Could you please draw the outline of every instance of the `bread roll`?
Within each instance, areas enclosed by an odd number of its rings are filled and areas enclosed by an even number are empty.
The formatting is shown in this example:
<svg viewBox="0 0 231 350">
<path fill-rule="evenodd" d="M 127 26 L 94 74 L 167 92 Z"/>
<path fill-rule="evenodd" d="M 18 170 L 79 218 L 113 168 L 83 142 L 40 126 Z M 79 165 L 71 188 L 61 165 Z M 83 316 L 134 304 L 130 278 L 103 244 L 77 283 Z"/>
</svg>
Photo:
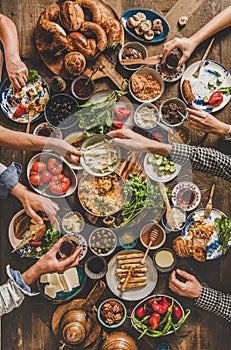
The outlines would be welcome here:
<svg viewBox="0 0 231 350">
<path fill-rule="evenodd" d="M 69 31 L 74 31 L 78 30 L 84 21 L 84 13 L 81 7 L 77 4 L 72 1 L 65 1 L 60 7 L 60 16 L 59 16 L 61 24 L 63 25 L 63 27 Z"/>
<path fill-rule="evenodd" d="M 79 75 L 80 74 L 85 70 L 86 64 L 86 60 L 84 56 L 79 52 L 69 52 L 64 58 L 64 65 L 66 70 L 70 75 L 74 77 Z"/>
</svg>

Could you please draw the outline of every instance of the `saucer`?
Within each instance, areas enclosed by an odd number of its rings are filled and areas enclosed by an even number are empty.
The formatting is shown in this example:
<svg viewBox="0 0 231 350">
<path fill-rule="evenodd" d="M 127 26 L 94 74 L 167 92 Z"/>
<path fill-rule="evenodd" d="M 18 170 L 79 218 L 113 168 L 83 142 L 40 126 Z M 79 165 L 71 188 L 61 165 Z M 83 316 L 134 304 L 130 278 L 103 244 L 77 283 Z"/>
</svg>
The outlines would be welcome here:
<svg viewBox="0 0 231 350">
<path fill-rule="evenodd" d="M 169 71 L 166 66 L 165 64 L 160 64 L 162 63 L 155 65 L 155 68 L 159 74 L 160 74 L 165 82 L 174 82 L 179 80 L 182 76 L 185 70 L 185 64 L 184 64 L 180 67 L 178 67 L 178 70 L 173 72 Z"/>
</svg>

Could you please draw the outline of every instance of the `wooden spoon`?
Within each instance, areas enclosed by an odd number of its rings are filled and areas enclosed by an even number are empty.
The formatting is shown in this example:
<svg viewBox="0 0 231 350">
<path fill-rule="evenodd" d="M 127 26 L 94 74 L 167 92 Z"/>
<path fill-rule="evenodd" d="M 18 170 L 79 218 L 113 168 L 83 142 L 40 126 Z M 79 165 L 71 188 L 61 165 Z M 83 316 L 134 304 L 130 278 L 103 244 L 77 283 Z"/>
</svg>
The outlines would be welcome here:
<svg viewBox="0 0 231 350">
<path fill-rule="evenodd" d="M 168 225 L 173 229 L 178 229 L 178 225 L 177 225 L 173 216 L 172 211 L 167 194 L 165 186 L 163 183 L 159 183 L 160 192 L 162 196 L 165 203 L 166 209 L 166 220 Z"/>
<path fill-rule="evenodd" d="M 161 62 L 162 55 L 157 55 L 155 56 L 151 56 L 144 59 L 122 59 L 120 62 L 121 65 L 126 65 L 126 66 L 130 65 L 139 64 L 151 65 L 155 65 Z"/>
<path fill-rule="evenodd" d="M 17 251 L 17 250 L 22 248 L 23 246 L 31 241 L 40 241 L 44 235 L 46 231 L 46 225 L 44 224 L 43 226 L 42 224 L 39 230 L 30 232 L 30 236 L 25 240 L 20 243 L 12 252 L 13 253 Z"/>
<path fill-rule="evenodd" d="M 144 257 L 142 258 L 141 262 L 142 266 L 144 264 L 149 251 L 151 246 L 153 242 L 157 239 L 158 235 L 159 234 L 157 229 L 153 228 L 150 233 L 149 238 L 149 244 L 146 250 Z"/>
</svg>

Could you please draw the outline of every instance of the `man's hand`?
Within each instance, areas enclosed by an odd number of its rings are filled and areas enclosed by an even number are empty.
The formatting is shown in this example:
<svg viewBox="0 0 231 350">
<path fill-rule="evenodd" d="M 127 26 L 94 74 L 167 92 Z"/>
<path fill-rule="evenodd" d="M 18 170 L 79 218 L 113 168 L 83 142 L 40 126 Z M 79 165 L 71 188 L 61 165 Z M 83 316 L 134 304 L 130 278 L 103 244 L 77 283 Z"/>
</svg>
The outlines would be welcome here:
<svg viewBox="0 0 231 350">
<path fill-rule="evenodd" d="M 191 109 L 187 108 L 189 124 L 190 128 L 204 132 L 216 134 L 220 135 L 224 135 L 229 129 L 229 125 L 226 124 L 219 120 L 215 117 L 207 112 L 201 110 L 197 108 L 193 109 Z"/>
<path fill-rule="evenodd" d="M 175 271 L 173 271 L 170 277 L 169 282 L 169 288 L 174 292 L 181 296 L 187 297 L 190 298 L 197 298 L 201 295 L 202 287 L 198 280 L 192 275 L 184 271 L 178 269 Z M 185 281 L 187 282 L 182 282 L 178 280 L 176 274 L 178 274 L 187 280 Z"/>
</svg>

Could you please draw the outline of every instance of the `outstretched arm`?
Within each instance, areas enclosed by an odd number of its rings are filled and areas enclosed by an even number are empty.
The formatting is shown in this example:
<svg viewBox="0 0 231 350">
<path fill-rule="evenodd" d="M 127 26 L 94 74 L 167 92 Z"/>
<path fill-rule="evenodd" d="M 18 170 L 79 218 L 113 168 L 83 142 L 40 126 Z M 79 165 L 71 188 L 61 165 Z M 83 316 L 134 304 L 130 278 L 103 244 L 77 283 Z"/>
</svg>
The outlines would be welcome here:
<svg viewBox="0 0 231 350">
<path fill-rule="evenodd" d="M 168 42 L 164 45 L 163 56 L 163 61 L 164 63 L 168 54 L 175 49 L 178 48 L 182 51 L 183 56 L 179 62 L 179 65 L 181 65 L 190 57 L 192 53 L 199 44 L 211 36 L 220 31 L 230 26 L 231 24 L 231 5 L 226 8 L 218 14 L 203 27 L 189 38 L 175 38 Z"/>
<path fill-rule="evenodd" d="M 13 88 L 17 90 L 21 88 L 26 85 L 28 74 L 28 70 L 25 64 L 21 61 L 19 53 L 19 46 L 18 41 L 17 30 L 15 24 L 7 17 L 1 14 L 0 15 L 0 41 L 2 42 L 4 49 L 6 65 L 7 72 L 13 86 Z"/>
</svg>

